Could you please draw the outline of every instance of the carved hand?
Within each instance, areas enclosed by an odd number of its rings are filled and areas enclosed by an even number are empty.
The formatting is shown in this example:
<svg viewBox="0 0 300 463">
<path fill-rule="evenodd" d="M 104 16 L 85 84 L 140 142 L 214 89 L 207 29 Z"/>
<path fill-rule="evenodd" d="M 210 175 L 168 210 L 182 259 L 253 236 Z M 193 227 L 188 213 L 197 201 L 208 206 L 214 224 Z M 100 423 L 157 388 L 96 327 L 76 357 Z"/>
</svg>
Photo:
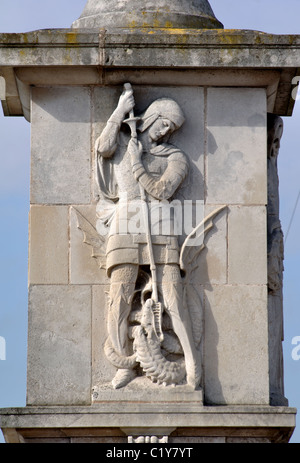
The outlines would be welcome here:
<svg viewBox="0 0 300 463">
<path fill-rule="evenodd" d="M 124 90 L 120 97 L 117 109 L 119 112 L 123 114 L 123 118 L 125 118 L 125 115 L 130 113 L 131 109 L 132 111 L 135 105 L 135 102 L 132 89 L 130 90 Z"/>
<path fill-rule="evenodd" d="M 132 166 L 136 165 L 141 163 L 141 158 L 143 150 L 143 147 L 141 142 L 136 139 L 132 138 L 131 138 L 129 142 L 128 147 L 127 149 L 130 155 L 131 159 Z"/>
</svg>

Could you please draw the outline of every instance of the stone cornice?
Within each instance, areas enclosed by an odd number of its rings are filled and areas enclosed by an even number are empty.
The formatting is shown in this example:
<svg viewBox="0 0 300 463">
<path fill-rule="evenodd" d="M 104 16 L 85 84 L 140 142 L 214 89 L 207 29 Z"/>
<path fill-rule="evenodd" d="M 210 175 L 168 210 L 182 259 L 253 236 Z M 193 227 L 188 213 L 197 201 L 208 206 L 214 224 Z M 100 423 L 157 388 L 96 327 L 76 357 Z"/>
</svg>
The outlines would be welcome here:
<svg viewBox="0 0 300 463">
<path fill-rule="evenodd" d="M 159 70 L 188 70 L 206 71 L 211 70 L 223 72 L 236 70 L 265 72 L 272 70 L 280 74 L 273 110 L 280 115 L 291 115 L 294 103 L 290 96 L 295 85 L 291 80 L 300 73 L 300 35 L 277 35 L 249 30 L 195 29 L 136 29 L 111 30 L 97 29 L 62 29 L 40 30 L 26 33 L 8 34 L 0 34 L 0 73 L 6 80 L 7 88 L 11 89 L 3 106 L 6 115 L 20 115 L 20 107 L 25 105 L 18 100 L 18 87 L 22 78 L 16 76 L 19 70 L 30 68 L 36 72 L 44 68 L 51 69 L 57 68 L 73 70 L 72 74 L 79 69 L 96 69 L 99 76 L 102 72 L 102 80 L 92 83 L 87 79 L 86 85 L 107 83 L 103 80 L 104 72 L 110 73 L 117 69 L 142 71 Z M 27 80 L 26 85 L 36 85 Z"/>
<path fill-rule="evenodd" d="M 146 29 L 111 30 L 111 31 L 100 30 L 70 29 L 60 29 L 42 30 L 25 33 L 0 33 L 0 66 L 41 65 L 51 66 L 56 65 L 101 65 L 130 66 L 129 57 L 133 58 L 137 65 L 143 67 L 178 67 L 182 66 L 221 67 L 299 67 L 300 61 L 300 35 L 274 35 L 257 31 L 243 30 L 228 30 L 216 29 L 212 30 L 158 29 Z M 166 55 L 172 50 L 182 54 L 180 61 L 175 63 L 171 57 L 167 62 L 159 60 L 160 53 L 158 49 Z M 209 56 L 205 60 L 197 63 L 191 60 L 193 49 L 199 53 L 209 51 Z M 157 50 L 157 55 L 151 55 L 151 59 L 147 64 L 138 51 L 143 50 L 143 55 L 148 48 Z M 99 47 L 105 49 L 109 57 L 109 52 L 113 53 L 109 61 L 103 63 L 100 56 L 96 52 Z M 116 51 L 138 50 L 134 58 L 133 53 L 117 56 Z M 55 49 L 63 52 L 58 55 L 49 57 L 46 51 Z M 249 52 L 246 63 L 245 49 Z M 90 56 L 86 55 L 86 50 L 90 48 Z M 30 52 L 35 52 L 33 57 Z"/>
</svg>

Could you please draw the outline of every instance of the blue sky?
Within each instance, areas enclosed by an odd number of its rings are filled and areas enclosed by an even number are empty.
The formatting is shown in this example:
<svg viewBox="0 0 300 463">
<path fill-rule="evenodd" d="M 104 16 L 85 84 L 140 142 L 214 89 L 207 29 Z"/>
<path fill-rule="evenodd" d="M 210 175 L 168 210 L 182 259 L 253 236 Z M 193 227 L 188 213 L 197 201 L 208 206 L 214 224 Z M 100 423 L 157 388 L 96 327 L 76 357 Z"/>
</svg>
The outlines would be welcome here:
<svg viewBox="0 0 300 463">
<path fill-rule="evenodd" d="M 27 291 L 28 222 L 29 200 L 30 155 L 30 125 L 22 118 L 5 118 L 0 108 L 0 215 L 1 219 L 0 236 L 0 292 L 1 296 L 0 313 L 0 336 L 6 339 L 6 360 L 0 360 L 0 408 L 6 407 L 25 406 L 26 398 Z M 227 29 L 252 29 L 275 34 L 300 34 L 300 0 L 286 0 L 283 7 L 282 0 L 211 0 L 211 5 L 217 17 Z M 291 405 L 300 409 L 300 360 L 292 359 L 292 339 L 300 336 L 300 306 L 299 302 L 300 248 L 299 232 L 300 222 L 300 200 L 285 244 L 284 307 L 285 339 L 284 344 L 285 378 L 285 393 Z M 66 28 L 80 15 L 87 0 L 5 0 L 1 0 L 0 11 L 0 32 L 20 32 L 48 28 Z M 281 219 L 284 232 L 288 230 L 300 188 L 300 131 L 300 103 L 296 102 L 293 118 L 284 118 L 285 129 L 281 145 L 279 160 L 279 169 L 281 204 Z M 291 442 L 300 443 L 300 424 L 294 433 Z M 4 441 L 0 431 L 0 442 Z"/>
</svg>

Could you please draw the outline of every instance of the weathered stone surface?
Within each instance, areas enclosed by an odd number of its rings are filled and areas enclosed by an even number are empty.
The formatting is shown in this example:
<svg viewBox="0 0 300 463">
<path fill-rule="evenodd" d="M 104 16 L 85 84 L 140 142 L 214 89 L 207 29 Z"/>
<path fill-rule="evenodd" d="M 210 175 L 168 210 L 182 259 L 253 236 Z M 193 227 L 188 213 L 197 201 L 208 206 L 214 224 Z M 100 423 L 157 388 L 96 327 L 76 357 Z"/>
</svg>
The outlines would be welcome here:
<svg viewBox="0 0 300 463">
<path fill-rule="evenodd" d="M 69 256 L 68 207 L 60 206 L 31 206 L 30 213 L 29 240 L 29 284 L 68 284 L 69 272 Z"/>
<path fill-rule="evenodd" d="M 70 437 L 68 443 L 83 444 L 95 444 L 93 443 L 100 444 L 126 444 L 128 443 L 128 439 L 126 437 L 122 437 L 118 436 L 120 437 L 86 437 L 88 438 L 82 437 Z"/>
<path fill-rule="evenodd" d="M 266 226 L 266 206 L 251 206 L 247 207 L 239 206 L 230 206 L 228 221 L 228 283 L 233 284 L 264 285 L 267 284 L 267 261 L 266 257 L 267 249 Z"/>
<path fill-rule="evenodd" d="M 273 442 L 268 438 L 264 437 L 260 438 L 259 437 L 255 438 L 251 437 L 230 437 L 226 439 L 226 443 L 230 443 L 247 444 L 253 443 L 254 444 L 260 443 L 263 444 L 267 444 Z"/>
<path fill-rule="evenodd" d="M 6 83 L 4 77 L 0 77 L 0 100 L 5 100 L 6 98 Z"/>
<path fill-rule="evenodd" d="M 27 405 L 56 405 L 60 404 L 69 405 L 81 405 L 90 403 L 91 373 L 91 288 L 87 286 L 68 286 L 43 285 L 39 286 L 31 286 L 29 294 L 29 330 L 28 353 L 27 398 Z"/>
<path fill-rule="evenodd" d="M 204 355 L 205 401 L 212 404 L 260 404 L 265 405 L 269 404 L 268 363 L 268 346 L 266 342 L 268 329 L 267 302 L 267 290 L 265 286 L 248 286 L 227 285 L 223 286 L 213 286 L 205 290 L 205 328 Z"/>
<path fill-rule="evenodd" d="M 126 66 L 125 58 L 135 59 L 137 67 L 151 67 L 155 65 L 160 68 L 169 67 L 173 61 L 174 68 L 179 68 L 185 63 L 187 67 L 191 67 L 193 63 L 199 68 L 243 68 L 247 67 L 261 69 L 262 60 L 265 60 L 265 65 L 271 69 L 286 68 L 286 74 L 282 77 L 286 80 L 290 68 L 296 68 L 299 64 L 298 50 L 300 45 L 300 37 L 296 35 L 274 35 L 257 31 L 243 30 L 210 30 L 158 29 L 150 33 L 142 29 L 109 30 L 101 36 L 103 50 L 113 61 L 103 62 L 103 54 L 99 53 L 99 33 L 92 30 L 53 29 L 15 34 L 1 34 L 0 57 L 0 63 L 4 63 L 8 66 L 23 66 L 31 64 L 51 66 L 89 66 L 104 65 L 109 68 L 113 65 Z M 83 45 L 82 53 L 78 53 L 78 43 Z M 160 46 L 163 40 L 166 48 Z M 26 52 L 20 53 L 26 47 Z M 290 89 L 293 85 L 289 82 Z M 167 61 L 162 60 L 163 56 Z"/>
<path fill-rule="evenodd" d="M 90 181 L 91 159 L 90 134 L 91 130 L 90 121 L 90 99 L 89 90 L 85 88 L 37 88 L 32 91 L 32 159 L 31 184 L 31 202 L 43 204 L 85 204 L 90 202 Z"/>
<path fill-rule="evenodd" d="M 258 204 L 265 205 L 267 201 L 266 168 L 266 97 L 264 89 L 214 89 L 208 89 L 207 114 L 208 146 L 207 177 L 207 203 Z"/>
<path fill-rule="evenodd" d="M 171 443 L 178 444 L 206 444 L 204 443 L 211 444 L 217 444 L 221 443 L 222 444 L 226 443 L 226 437 L 206 437 L 198 436 L 188 437 L 190 436 L 182 437 L 175 437 L 171 436 L 170 438 L 169 436 L 168 443 L 171 444 Z M 187 457 L 187 453 L 186 451 L 186 455 Z"/>
<path fill-rule="evenodd" d="M 189 0 L 172 0 L 171 9 L 170 4 L 163 0 L 151 0 L 146 3 L 142 3 L 138 0 L 129 0 L 125 1 L 115 0 L 111 0 L 109 3 L 104 0 L 88 0 L 83 12 L 79 19 L 72 24 L 73 28 L 88 28 L 127 27 L 134 28 L 138 27 L 151 28 L 210 28 L 223 28 L 223 26 L 216 18 L 207 0 L 197 0 L 192 2 Z"/>
</svg>

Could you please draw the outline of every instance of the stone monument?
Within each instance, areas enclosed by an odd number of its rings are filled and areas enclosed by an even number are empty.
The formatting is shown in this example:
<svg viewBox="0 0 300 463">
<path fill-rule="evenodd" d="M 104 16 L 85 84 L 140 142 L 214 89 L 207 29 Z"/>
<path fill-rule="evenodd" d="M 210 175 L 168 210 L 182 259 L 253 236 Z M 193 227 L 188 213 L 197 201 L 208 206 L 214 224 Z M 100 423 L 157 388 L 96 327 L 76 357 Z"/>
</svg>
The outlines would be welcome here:
<svg viewBox="0 0 300 463">
<path fill-rule="evenodd" d="M 0 410 L 0 424 L 7 442 L 188 443 L 211 442 L 288 442 L 295 426 L 295 413 L 284 396 L 282 346 L 282 308 L 283 237 L 279 216 L 277 160 L 283 129 L 282 116 L 293 115 L 292 81 L 300 65 L 300 36 L 276 36 L 255 31 L 225 30 L 206 0 L 188 1 L 88 0 L 81 17 L 68 29 L 38 31 L 20 34 L 0 34 L 0 72 L 5 116 L 24 116 L 31 124 L 31 197 L 29 228 L 29 307 L 27 404 L 24 408 Z"/>
</svg>

